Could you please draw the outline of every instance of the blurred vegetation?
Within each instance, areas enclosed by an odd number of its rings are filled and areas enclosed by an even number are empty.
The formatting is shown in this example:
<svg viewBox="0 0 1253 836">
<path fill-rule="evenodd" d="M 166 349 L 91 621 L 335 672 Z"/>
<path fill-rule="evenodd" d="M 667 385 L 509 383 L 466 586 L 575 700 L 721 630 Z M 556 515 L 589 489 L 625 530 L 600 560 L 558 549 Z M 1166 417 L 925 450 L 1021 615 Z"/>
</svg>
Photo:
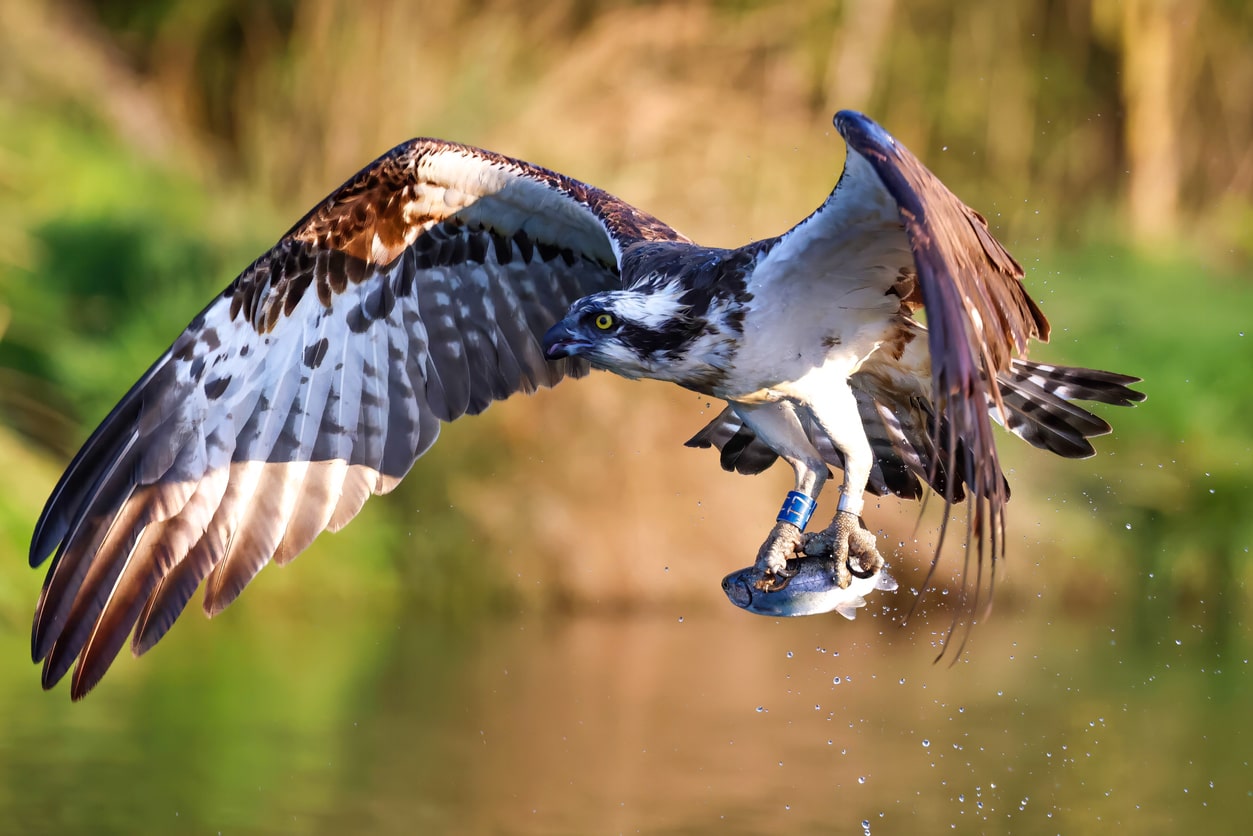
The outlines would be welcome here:
<svg viewBox="0 0 1253 836">
<path fill-rule="evenodd" d="M 446 136 L 533 160 L 606 187 L 709 244 L 734 245 L 790 227 L 832 188 L 841 153 L 828 120 L 838 107 L 861 108 L 883 123 L 978 209 L 1029 270 L 1028 282 L 1055 324 L 1054 343 L 1033 356 L 1143 375 L 1150 400 L 1139 409 L 1106 412 L 1116 430 L 1093 463 L 1046 461 L 1030 450 L 1012 450 L 1015 530 L 1043 527 L 1042 549 L 1082 555 L 1076 562 L 1041 560 L 1054 573 L 1094 572 L 1115 588 L 1132 587 L 1151 572 L 1170 577 L 1180 602 L 1215 593 L 1247 598 L 1253 491 L 1253 284 L 1253 6 L 1234 0 L 1102 0 L 792 3 L 502 2 L 127 0 L 102 4 L 8 0 L 0 16 L 0 364 L 0 620 L 23 623 L 39 581 L 22 560 L 42 501 L 77 444 L 201 306 L 315 201 L 379 152 L 412 135 Z M 453 426 L 390 500 L 369 502 L 361 520 L 301 558 L 300 594 L 336 597 L 361 589 L 385 602 L 463 614 L 523 597 L 566 606 L 645 605 L 748 562 L 785 475 L 743 480 L 720 474 L 712 458 L 673 448 L 701 424 L 690 395 L 598 379 Z M 281 586 L 289 582 L 271 569 L 259 583 Z M 909 530 L 911 509 L 890 525 Z"/>
</svg>

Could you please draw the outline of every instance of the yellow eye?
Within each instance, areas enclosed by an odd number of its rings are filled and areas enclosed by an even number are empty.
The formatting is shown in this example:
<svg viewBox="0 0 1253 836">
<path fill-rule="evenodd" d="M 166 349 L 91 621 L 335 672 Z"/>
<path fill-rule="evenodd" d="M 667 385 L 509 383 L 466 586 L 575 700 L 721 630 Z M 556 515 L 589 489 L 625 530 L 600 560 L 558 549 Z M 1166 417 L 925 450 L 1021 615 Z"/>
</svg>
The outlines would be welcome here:
<svg viewBox="0 0 1253 836">
<path fill-rule="evenodd" d="M 601 330 L 609 330 L 614 324 L 614 320 L 613 316 L 607 313 L 601 313 L 596 316 L 594 322 L 597 328 Z"/>
</svg>

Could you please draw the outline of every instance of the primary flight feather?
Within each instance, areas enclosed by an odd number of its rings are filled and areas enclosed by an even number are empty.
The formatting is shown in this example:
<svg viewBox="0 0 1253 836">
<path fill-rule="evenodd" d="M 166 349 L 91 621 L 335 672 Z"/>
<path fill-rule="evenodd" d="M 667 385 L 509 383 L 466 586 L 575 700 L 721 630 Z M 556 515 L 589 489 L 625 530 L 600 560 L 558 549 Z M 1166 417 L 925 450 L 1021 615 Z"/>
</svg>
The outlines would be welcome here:
<svg viewBox="0 0 1253 836">
<path fill-rule="evenodd" d="M 834 119 L 849 148 L 844 173 L 823 206 L 785 234 L 736 249 L 702 248 L 661 222 L 599 189 L 531 164 L 453 142 L 417 138 L 386 153 L 322 201 L 200 313 L 89 437 L 54 489 L 33 532 L 31 565 L 54 553 L 35 615 L 31 648 L 49 688 L 75 666 L 70 693 L 78 699 L 99 681 L 129 636 L 136 655 L 159 641 L 202 583 L 210 616 L 227 606 L 268 561 L 290 561 L 321 533 L 347 525 L 370 495 L 389 492 L 436 439 L 441 423 L 596 367 L 630 377 L 659 378 L 726 401 L 727 408 L 688 444 L 718 447 L 724 468 L 756 474 L 781 457 L 795 470 L 796 484 L 756 560 L 761 590 L 786 585 L 789 559 L 815 543 L 834 552 L 845 585 L 850 558 L 864 570 L 882 565 L 873 537 L 859 524 L 865 491 L 915 498 L 931 487 L 949 504 L 971 496 L 968 550 L 994 564 L 1003 547 L 1006 489 L 990 424 L 995 419 L 1032 444 L 1068 457 L 1092 455 L 1089 437 L 1110 431 L 1108 423 L 1070 402 L 1077 399 L 1125 405 L 1142 398 L 1127 375 L 1028 363 L 1022 358 L 1031 339 L 1048 339 L 1048 322 L 1022 286 L 1022 270 L 970 210 L 879 125 L 847 110 Z M 825 532 L 802 535 L 830 464 L 844 471 L 839 511 Z"/>
</svg>

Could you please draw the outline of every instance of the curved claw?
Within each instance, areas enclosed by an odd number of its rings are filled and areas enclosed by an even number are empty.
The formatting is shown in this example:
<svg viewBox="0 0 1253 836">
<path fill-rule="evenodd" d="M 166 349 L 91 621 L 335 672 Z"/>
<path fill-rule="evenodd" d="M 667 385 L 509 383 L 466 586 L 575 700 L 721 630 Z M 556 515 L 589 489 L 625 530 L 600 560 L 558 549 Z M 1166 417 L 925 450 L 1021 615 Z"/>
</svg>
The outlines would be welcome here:
<svg viewBox="0 0 1253 836">
<path fill-rule="evenodd" d="M 871 577 L 879 570 L 875 568 L 863 569 L 854 566 L 854 561 L 851 557 L 846 561 L 850 574 L 854 577 L 861 579 L 866 579 Z M 858 566 L 862 565 L 859 559 L 857 562 Z"/>
<path fill-rule="evenodd" d="M 884 566 L 884 559 L 878 551 L 876 540 L 870 532 L 863 528 L 859 527 L 852 532 L 849 539 L 849 568 L 851 573 L 857 577 L 862 578 L 868 578 Z M 857 566 L 853 566 L 855 559 Z"/>
<path fill-rule="evenodd" d="M 777 592 L 786 588 L 796 573 L 785 568 L 769 572 L 763 573 L 763 575 L 754 582 L 754 587 L 759 590 L 765 592 Z"/>
<path fill-rule="evenodd" d="M 800 530 L 792 524 L 780 521 L 776 523 L 770 534 L 758 551 L 755 566 L 765 575 L 785 572 L 787 560 L 793 556 L 802 536 Z"/>
<path fill-rule="evenodd" d="M 816 549 L 828 548 L 835 563 L 835 579 L 840 588 L 847 588 L 853 577 L 868 578 L 881 569 L 885 562 L 878 551 L 875 537 L 863 527 L 860 518 L 851 512 L 839 511 L 830 527 L 806 540 L 805 549 L 807 553 L 814 554 Z"/>
</svg>

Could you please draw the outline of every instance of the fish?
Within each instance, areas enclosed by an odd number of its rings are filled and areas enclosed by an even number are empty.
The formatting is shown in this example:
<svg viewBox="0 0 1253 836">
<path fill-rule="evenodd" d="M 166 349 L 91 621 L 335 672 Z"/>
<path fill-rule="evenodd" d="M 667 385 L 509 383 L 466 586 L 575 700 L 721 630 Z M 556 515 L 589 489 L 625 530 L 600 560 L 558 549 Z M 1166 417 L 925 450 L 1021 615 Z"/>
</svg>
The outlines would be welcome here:
<svg viewBox="0 0 1253 836">
<path fill-rule="evenodd" d="M 763 591 L 755 585 L 762 576 L 761 570 L 751 566 L 728 574 L 722 581 L 722 587 L 731 603 L 749 612 L 765 616 L 794 617 L 822 614 L 834 611 L 850 620 L 855 618 L 857 609 L 866 605 L 865 596 L 874 591 L 895 591 L 899 586 L 890 574 L 886 563 L 878 570 L 863 577 L 854 571 L 848 588 L 840 588 L 836 580 L 834 562 L 830 556 L 805 556 L 788 561 L 788 570 L 795 572 L 784 587 L 773 591 Z"/>
</svg>

